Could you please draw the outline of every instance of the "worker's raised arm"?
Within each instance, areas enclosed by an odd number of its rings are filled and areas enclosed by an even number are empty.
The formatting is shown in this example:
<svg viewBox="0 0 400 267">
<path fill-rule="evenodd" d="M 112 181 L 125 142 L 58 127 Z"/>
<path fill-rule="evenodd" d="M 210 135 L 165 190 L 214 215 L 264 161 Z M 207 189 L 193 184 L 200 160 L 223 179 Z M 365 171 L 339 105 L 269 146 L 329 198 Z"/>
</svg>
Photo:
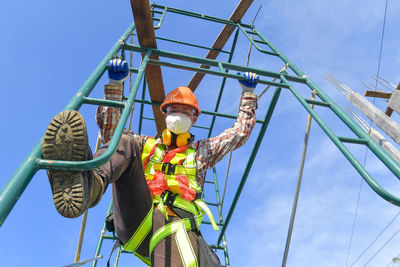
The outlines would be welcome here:
<svg viewBox="0 0 400 267">
<path fill-rule="evenodd" d="M 122 101 L 123 91 L 123 81 L 128 77 L 129 73 L 129 66 L 127 62 L 120 59 L 114 59 L 109 61 L 108 66 L 108 72 L 109 84 L 106 84 L 104 88 L 104 95 L 105 99 L 109 100 Z M 100 129 L 102 143 L 107 143 L 111 139 L 113 135 L 118 122 L 120 118 L 121 112 L 120 108 L 107 107 L 103 106 L 99 106 L 97 109 L 96 118 L 96 122 Z"/>
<path fill-rule="evenodd" d="M 236 121 L 232 127 L 227 129 L 216 137 L 200 140 L 197 145 L 199 152 L 201 149 L 203 153 L 198 153 L 198 155 L 208 155 L 199 160 L 207 164 L 206 168 L 208 169 L 213 167 L 218 162 L 228 153 L 244 144 L 248 139 L 256 121 L 255 111 L 257 107 L 257 95 L 253 93 L 258 81 L 258 76 L 253 73 L 244 73 L 244 79 L 239 81 L 240 86 L 242 87 L 242 91 L 238 116 Z"/>
</svg>

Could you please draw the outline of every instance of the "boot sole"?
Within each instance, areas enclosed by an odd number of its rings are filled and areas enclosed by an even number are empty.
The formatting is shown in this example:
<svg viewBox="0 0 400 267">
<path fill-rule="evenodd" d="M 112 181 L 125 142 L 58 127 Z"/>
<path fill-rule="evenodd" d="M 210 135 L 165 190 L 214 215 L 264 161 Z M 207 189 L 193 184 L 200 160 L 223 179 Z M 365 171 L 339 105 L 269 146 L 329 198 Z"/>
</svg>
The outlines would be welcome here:
<svg viewBox="0 0 400 267">
<path fill-rule="evenodd" d="M 50 123 L 45 133 L 42 148 L 43 159 L 74 161 L 83 161 L 87 159 L 88 151 L 89 148 L 86 127 L 83 117 L 76 111 L 71 110 L 62 112 L 55 116 Z M 60 171 L 48 170 L 47 172 L 51 186 L 54 204 L 58 212 L 64 217 L 73 218 L 80 216 L 89 206 L 89 176 L 88 172 L 82 172 Z"/>
</svg>

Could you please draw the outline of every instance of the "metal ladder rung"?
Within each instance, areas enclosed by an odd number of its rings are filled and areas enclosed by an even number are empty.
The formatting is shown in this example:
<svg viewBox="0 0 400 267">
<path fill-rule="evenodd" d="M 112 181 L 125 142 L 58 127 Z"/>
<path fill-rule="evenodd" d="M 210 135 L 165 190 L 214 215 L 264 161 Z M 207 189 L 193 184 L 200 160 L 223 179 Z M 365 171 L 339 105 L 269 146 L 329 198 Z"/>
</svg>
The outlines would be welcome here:
<svg viewBox="0 0 400 267">
<path fill-rule="evenodd" d="M 246 34 L 247 33 L 254 35 L 257 35 L 258 36 L 256 32 L 252 31 L 246 30 Z"/>
<path fill-rule="evenodd" d="M 137 73 L 140 71 L 136 68 L 129 68 L 129 71 L 133 73 Z"/>
<path fill-rule="evenodd" d="M 194 125 L 191 127 L 196 128 L 208 130 L 210 130 L 210 127 L 204 126 L 198 126 Z"/>
<path fill-rule="evenodd" d="M 204 183 L 215 184 L 215 182 L 213 181 L 209 181 L 205 180 Z"/>
<path fill-rule="evenodd" d="M 146 120 L 150 120 L 154 121 L 156 119 L 152 118 L 143 116 L 142 118 Z"/>
<path fill-rule="evenodd" d="M 304 99 L 307 103 L 317 105 L 326 107 L 330 107 L 331 105 L 328 103 L 320 101 L 309 99 Z"/>
<path fill-rule="evenodd" d="M 214 206 L 218 207 L 219 205 L 215 203 L 211 203 L 206 201 L 203 201 L 208 205 Z"/>
<path fill-rule="evenodd" d="M 120 108 L 125 108 L 126 102 L 116 101 L 103 99 L 99 99 L 86 97 L 82 97 L 83 99 L 83 103 L 88 104 L 96 105 L 100 106 L 104 106 Z"/>
<path fill-rule="evenodd" d="M 262 44 L 269 44 L 267 42 L 259 40 L 253 40 L 254 42 Z"/>
<path fill-rule="evenodd" d="M 226 248 L 224 246 L 210 245 L 209 244 L 210 248 L 214 249 L 218 249 L 222 250 Z"/>
<path fill-rule="evenodd" d="M 209 221 L 202 221 L 202 223 L 211 225 L 211 222 Z M 224 226 L 224 224 L 222 223 L 217 222 L 215 223 L 219 226 Z"/>
<path fill-rule="evenodd" d="M 357 144 L 361 144 L 366 145 L 368 144 L 368 140 L 366 139 L 356 138 L 348 137 L 338 136 L 338 138 L 341 142 Z"/>
<path fill-rule="evenodd" d="M 113 240 L 117 240 L 118 238 L 116 236 L 103 234 L 103 238 L 106 239 Z"/>
<path fill-rule="evenodd" d="M 133 254 L 134 253 L 126 250 L 121 250 L 121 253 L 129 254 Z"/>
</svg>

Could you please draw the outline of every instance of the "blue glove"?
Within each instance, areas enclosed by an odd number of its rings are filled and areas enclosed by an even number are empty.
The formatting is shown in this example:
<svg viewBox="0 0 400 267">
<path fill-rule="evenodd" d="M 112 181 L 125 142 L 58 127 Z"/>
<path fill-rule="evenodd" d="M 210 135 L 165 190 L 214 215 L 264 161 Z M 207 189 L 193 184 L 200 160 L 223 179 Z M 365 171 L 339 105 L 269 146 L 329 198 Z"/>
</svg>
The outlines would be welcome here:
<svg viewBox="0 0 400 267">
<path fill-rule="evenodd" d="M 253 93 L 257 84 L 258 79 L 259 81 L 259 76 L 256 74 L 251 72 L 247 72 L 243 74 L 243 75 L 245 79 L 241 80 L 238 80 L 240 85 L 242 88 L 242 93 L 246 92 L 250 92 Z M 240 71 L 238 74 L 239 75 L 241 75 Z"/>
<path fill-rule="evenodd" d="M 129 66 L 127 62 L 120 59 L 114 59 L 109 61 L 108 66 L 108 75 L 110 82 L 111 83 L 115 83 L 122 84 L 123 81 L 128 77 L 129 73 Z"/>
</svg>

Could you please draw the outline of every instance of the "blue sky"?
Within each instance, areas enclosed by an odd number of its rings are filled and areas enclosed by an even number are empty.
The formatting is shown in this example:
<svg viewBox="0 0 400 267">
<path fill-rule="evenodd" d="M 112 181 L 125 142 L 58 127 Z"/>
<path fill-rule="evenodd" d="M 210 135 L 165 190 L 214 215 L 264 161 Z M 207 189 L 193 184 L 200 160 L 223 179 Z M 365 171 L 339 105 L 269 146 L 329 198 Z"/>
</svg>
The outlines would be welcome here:
<svg viewBox="0 0 400 267">
<path fill-rule="evenodd" d="M 3 125 L 1 129 L 2 151 L 0 158 L 1 169 L 0 188 L 6 183 L 43 134 L 51 118 L 61 111 L 133 20 L 129 1 L 38 1 L 21 4 L 11 0 L 2 0 L 0 4 L 0 47 L 3 52 L 3 63 L 0 68 L 2 87 Z M 385 1 L 315 0 L 258 1 L 253 3 L 243 21 L 250 24 L 260 5 L 264 4 L 255 23 L 257 29 L 301 69 L 335 101 L 342 107 L 349 105 L 344 96 L 325 80 L 325 73 L 332 73 L 358 93 L 364 92 L 361 82 L 373 82 L 369 76 L 377 73 Z M 349 267 L 397 214 L 398 208 L 383 200 L 372 191 L 313 121 L 298 209 L 287 266 L 345 266 L 347 255 Z M 231 266 L 276 266 L 281 264 L 300 161 L 307 114 L 288 91 L 283 91 L 227 232 Z M 42 169 L 35 176 L 0 229 L 0 257 L 2 266 L 60 266 L 73 262 L 81 220 L 61 218 L 53 207 L 50 189 L 45 173 Z M 380 72 L 381 76 L 395 84 L 399 83 L 400 54 L 398 29 L 400 4 L 389 0 Z M 221 29 L 219 25 L 169 16 L 158 35 L 169 37 L 210 46 Z M 390 266 L 391 260 L 400 253 L 396 245 L 400 240 L 398 234 L 384 246 L 400 227 L 398 218 L 393 223 L 353 266 Z M 162 1 L 156 3 L 228 19 L 239 1 L 199 1 L 195 3 L 180 0 L 172 2 Z M 87 259 L 93 256 L 110 196 L 108 191 L 99 205 L 90 210 L 81 259 Z M 233 154 L 224 212 L 226 214 L 259 129 L 257 128 L 247 144 Z M 368 152 L 365 165 L 378 182 L 395 194 L 400 190 L 399 181 Z M 221 81 L 213 77 L 206 77 L 196 92 L 202 109 L 211 110 Z M 236 114 L 240 88 L 234 80 L 227 82 L 221 112 Z M 193 72 L 162 68 L 166 92 L 190 80 Z M 284 65 L 262 56 L 253 50 L 249 66 L 278 71 Z M 88 125 L 90 142 L 93 148 L 98 131 L 94 121 L 95 108 L 87 106 L 81 109 Z M 248 44 L 241 35 L 233 62 L 242 65 L 246 63 Z M 319 108 L 329 125 L 341 136 L 348 132 L 332 116 Z M 272 89 L 260 100 L 257 115 L 262 119 L 272 94 Z M 141 266 L 133 256 L 123 255 L 119 266 Z M 157 42 L 160 49 L 184 52 L 185 46 Z M 214 135 L 232 125 L 232 119 L 217 120 Z M 361 191 L 353 238 L 350 251 L 349 246 L 360 183 Z M 217 169 L 222 189 L 227 165 L 225 158 Z M 354 145 L 349 147 L 363 163 L 366 149 Z M 207 241 L 214 244 L 217 234 L 204 228 Z M 92 94 L 102 98 L 102 88 L 106 80 L 102 79 Z M 107 258 L 113 244 L 105 240 L 102 253 Z M 202 116 L 197 125 L 207 125 L 210 117 Z M 145 129 L 146 134 L 153 135 L 154 131 L 151 122 Z M 376 104 L 384 110 L 386 103 L 377 99 Z M 196 136 L 201 139 L 205 133 L 197 129 Z M 206 187 L 206 195 L 212 195 L 213 191 Z M 259 85 L 255 91 L 259 93 L 264 87 Z M 195 50 L 200 57 L 206 52 Z M 98 266 L 106 266 L 103 259 Z M 398 121 L 398 113 L 392 116 Z"/>
</svg>

